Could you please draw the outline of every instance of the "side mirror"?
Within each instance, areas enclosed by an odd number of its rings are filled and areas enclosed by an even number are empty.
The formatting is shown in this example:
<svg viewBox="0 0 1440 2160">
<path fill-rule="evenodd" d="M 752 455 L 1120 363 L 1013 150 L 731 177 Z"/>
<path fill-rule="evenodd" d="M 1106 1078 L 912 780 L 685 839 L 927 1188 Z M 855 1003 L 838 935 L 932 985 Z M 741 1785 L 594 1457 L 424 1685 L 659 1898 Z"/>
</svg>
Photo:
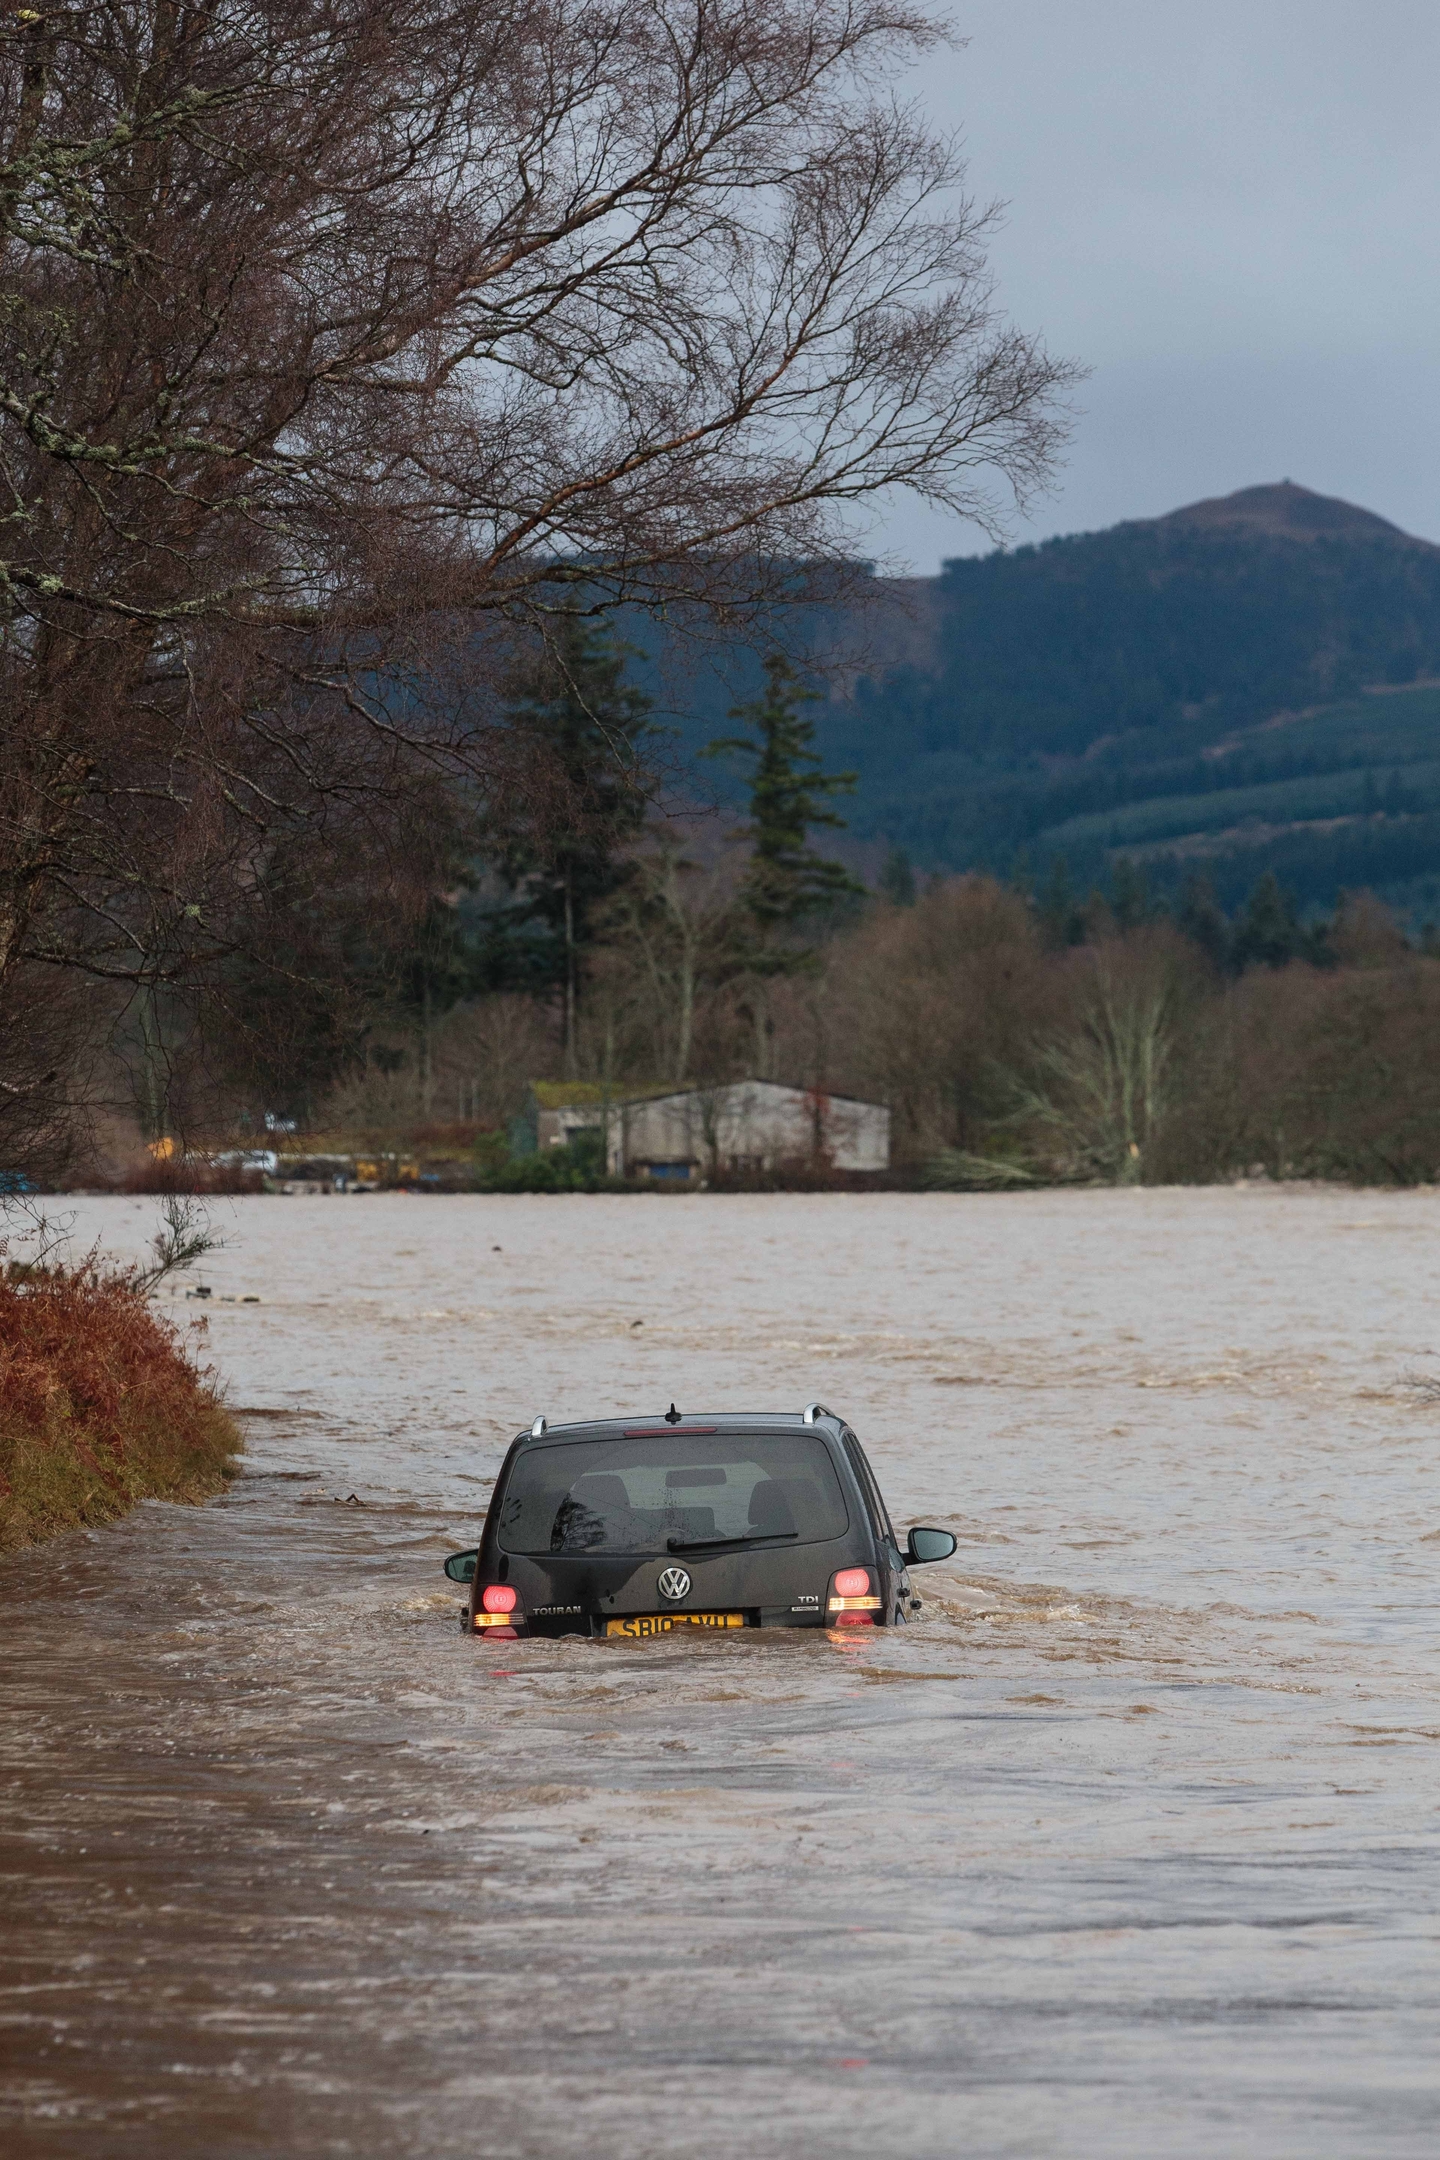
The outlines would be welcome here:
<svg viewBox="0 0 1440 2160">
<path fill-rule="evenodd" d="M 445 1575 L 451 1580 L 458 1583 L 467 1584 L 473 1581 L 478 1564 L 478 1548 L 450 1555 L 443 1563 Z"/>
<path fill-rule="evenodd" d="M 956 1552 L 958 1541 L 953 1534 L 936 1528 L 923 1527 L 911 1529 L 908 1535 L 906 1553 L 910 1563 L 920 1564 L 947 1559 Z"/>
</svg>

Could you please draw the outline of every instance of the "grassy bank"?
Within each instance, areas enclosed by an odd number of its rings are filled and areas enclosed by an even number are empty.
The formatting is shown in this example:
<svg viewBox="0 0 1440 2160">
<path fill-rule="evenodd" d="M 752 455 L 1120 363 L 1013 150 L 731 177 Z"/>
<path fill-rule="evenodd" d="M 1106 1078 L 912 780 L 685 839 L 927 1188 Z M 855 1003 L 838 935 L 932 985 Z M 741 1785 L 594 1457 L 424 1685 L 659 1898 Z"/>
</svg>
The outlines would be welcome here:
<svg viewBox="0 0 1440 2160">
<path fill-rule="evenodd" d="M 86 1267 L 0 1281 L 0 1552 L 39 1541 L 62 1530 L 112 1520 L 145 1497 L 197 1502 L 223 1487 L 242 1444 L 237 1427 L 216 1398 L 210 1374 L 192 1359 L 177 1332 L 154 1312 L 142 1288 Z"/>
</svg>

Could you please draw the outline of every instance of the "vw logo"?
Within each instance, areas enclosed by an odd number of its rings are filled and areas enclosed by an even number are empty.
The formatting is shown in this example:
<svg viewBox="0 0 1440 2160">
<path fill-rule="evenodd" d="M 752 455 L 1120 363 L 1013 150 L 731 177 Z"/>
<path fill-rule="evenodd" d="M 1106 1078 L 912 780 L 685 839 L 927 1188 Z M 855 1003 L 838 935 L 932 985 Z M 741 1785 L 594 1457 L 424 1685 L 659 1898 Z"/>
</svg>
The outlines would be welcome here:
<svg viewBox="0 0 1440 2160">
<path fill-rule="evenodd" d="M 689 1592 L 691 1587 L 691 1578 L 688 1572 L 679 1567 L 671 1567 L 662 1572 L 658 1580 L 658 1587 L 660 1594 L 671 1600 L 682 1600 Z"/>
</svg>

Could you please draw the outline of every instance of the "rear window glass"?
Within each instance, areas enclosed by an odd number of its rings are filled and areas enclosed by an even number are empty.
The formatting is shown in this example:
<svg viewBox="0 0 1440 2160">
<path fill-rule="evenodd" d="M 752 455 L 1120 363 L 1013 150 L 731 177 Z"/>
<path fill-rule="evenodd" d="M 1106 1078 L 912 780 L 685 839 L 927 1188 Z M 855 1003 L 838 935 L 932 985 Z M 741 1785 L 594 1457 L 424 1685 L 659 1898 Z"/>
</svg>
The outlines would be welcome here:
<svg viewBox="0 0 1440 2160">
<path fill-rule="evenodd" d="M 813 1434 L 711 1436 L 681 1433 L 659 1437 L 567 1443 L 526 1449 L 516 1461 L 501 1502 L 497 1532 L 502 1549 L 518 1554 L 587 1553 L 663 1554 L 679 1543 L 784 1535 L 789 1543 L 817 1542 L 844 1535 L 849 1515 L 839 1479 L 824 1443 Z"/>
</svg>

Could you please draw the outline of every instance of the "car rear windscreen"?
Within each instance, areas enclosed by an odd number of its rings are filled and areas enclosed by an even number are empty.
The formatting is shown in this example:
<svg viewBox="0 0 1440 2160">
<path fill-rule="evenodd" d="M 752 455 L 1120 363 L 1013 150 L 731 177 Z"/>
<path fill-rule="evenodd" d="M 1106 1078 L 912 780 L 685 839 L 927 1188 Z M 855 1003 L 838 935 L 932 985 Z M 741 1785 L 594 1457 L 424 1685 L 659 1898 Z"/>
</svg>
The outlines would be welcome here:
<svg viewBox="0 0 1440 2160">
<path fill-rule="evenodd" d="M 772 1537 L 803 1544 L 837 1538 L 849 1527 L 843 1490 L 824 1442 L 812 1434 L 710 1436 L 681 1432 L 673 1435 L 529 1447 L 516 1459 L 501 1502 L 498 1530 L 501 1549 L 518 1554 L 664 1554 L 676 1543 Z"/>
</svg>

